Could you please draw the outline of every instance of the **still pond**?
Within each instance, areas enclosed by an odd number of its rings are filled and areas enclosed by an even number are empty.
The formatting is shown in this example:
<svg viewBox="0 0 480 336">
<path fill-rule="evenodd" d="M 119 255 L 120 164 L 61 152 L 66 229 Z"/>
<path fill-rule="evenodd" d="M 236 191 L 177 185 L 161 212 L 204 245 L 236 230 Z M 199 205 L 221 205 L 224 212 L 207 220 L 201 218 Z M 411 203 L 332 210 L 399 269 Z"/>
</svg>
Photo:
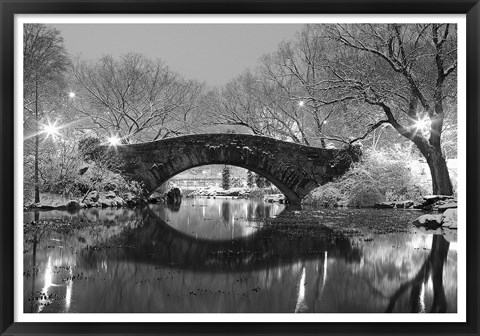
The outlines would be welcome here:
<svg viewBox="0 0 480 336">
<path fill-rule="evenodd" d="M 76 212 L 58 211 L 25 212 L 23 285 L 24 291 L 24 313 L 157 313 L 166 312 L 189 313 L 225 312 L 242 313 L 298 313 L 457 312 L 457 260 L 456 243 L 442 236 L 421 233 L 410 223 L 421 214 L 417 211 L 361 209 L 317 209 L 291 210 L 278 203 L 266 203 L 262 200 L 193 198 L 183 200 L 180 206 L 157 204 L 135 209 L 83 209 Z"/>
</svg>

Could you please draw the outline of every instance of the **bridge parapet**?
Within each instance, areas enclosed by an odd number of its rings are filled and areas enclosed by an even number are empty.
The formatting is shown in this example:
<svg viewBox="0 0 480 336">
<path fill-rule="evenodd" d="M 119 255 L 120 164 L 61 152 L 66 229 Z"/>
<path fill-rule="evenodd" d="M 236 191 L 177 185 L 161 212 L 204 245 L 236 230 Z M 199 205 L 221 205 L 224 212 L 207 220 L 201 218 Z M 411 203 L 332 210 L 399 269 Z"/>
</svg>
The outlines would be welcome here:
<svg viewBox="0 0 480 336">
<path fill-rule="evenodd" d="M 152 142 L 111 147 L 101 146 L 97 148 L 97 157 L 109 157 L 112 161 L 112 167 L 127 177 L 142 183 L 147 193 L 151 193 L 172 177 L 188 169 L 204 165 L 219 164 L 233 165 L 248 169 L 268 179 L 281 190 L 292 204 L 299 204 L 302 198 L 315 188 L 330 181 L 346 172 L 353 162 L 358 161 L 361 155 L 360 149 L 355 146 L 346 147 L 342 149 L 327 149 L 311 147 L 260 136 L 237 134 L 198 134 L 166 139 Z"/>
</svg>

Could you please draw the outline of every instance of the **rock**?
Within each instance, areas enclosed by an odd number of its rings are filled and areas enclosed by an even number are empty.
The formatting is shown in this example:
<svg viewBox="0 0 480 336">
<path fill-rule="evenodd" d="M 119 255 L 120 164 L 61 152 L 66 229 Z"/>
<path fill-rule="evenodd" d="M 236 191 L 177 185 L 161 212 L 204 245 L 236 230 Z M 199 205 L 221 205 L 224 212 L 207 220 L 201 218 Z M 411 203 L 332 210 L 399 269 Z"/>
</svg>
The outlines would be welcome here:
<svg viewBox="0 0 480 336">
<path fill-rule="evenodd" d="M 285 200 L 285 196 L 282 194 L 269 194 L 264 196 L 264 201 L 271 203 L 278 202 L 284 202 Z"/>
<path fill-rule="evenodd" d="M 66 208 L 70 210 L 73 210 L 82 208 L 82 204 L 79 201 L 75 200 L 69 200 L 66 205 Z"/>
<path fill-rule="evenodd" d="M 156 193 L 154 193 L 148 197 L 147 201 L 150 203 L 154 204 L 161 203 L 163 200 L 163 196 L 161 194 L 154 192 Z"/>
<path fill-rule="evenodd" d="M 407 200 L 403 201 L 399 201 L 387 202 L 375 203 L 373 207 L 378 209 L 391 208 L 409 208 L 413 206 L 414 204 L 414 202 L 410 200 Z"/>
<path fill-rule="evenodd" d="M 444 213 L 442 215 L 442 228 L 457 229 L 457 209 L 446 209 Z"/>
<path fill-rule="evenodd" d="M 455 196 L 443 195 L 426 195 L 422 198 L 426 201 L 430 201 L 428 202 L 433 203 L 439 200 L 453 199 L 454 197 Z"/>
<path fill-rule="evenodd" d="M 440 195 L 425 195 L 427 196 L 423 196 L 424 201 L 423 204 L 424 207 L 429 207 L 427 206 L 432 205 L 439 201 L 443 201 L 447 200 L 454 199 L 454 196 Z"/>
<path fill-rule="evenodd" d="M 409 208 L 413 206 L 414 204 L 415 203 L 411 200 L 407 200 L 403 201 L 398 201 L 394 202 L 395 204 L 395 208 Z"/>
<path fill-rule="evenodd" d="M 382 202 L 380 203 L 375 203 L 373 207 L 378 209 L 389 208 L 394 208 L 395 204 L 396 203 L 390 202 Z"/>
<path fill-rule="evenodd" d="M 417 227 L 423 227 L 430 230 L 439 228 L 442 224 L 443 216 L 440 214 L 436 215 L 432 215 L 428 214 L 427 215 L 423 215 L 414 220 L 413 224 Z"/>
<path fill-rule="evenodd" d="M 426 211 L 439 210 L 440 212 L 445 210 L 445 209 L 453 207 L 454 206 L 449 206 L 446 204 L 456 204 L 456 200 L 453 196 L 439 195 L 427 195 L 429 196 L 424 196 L 424 201 L 422 205 L 422 209 Z"/>
<path fill-rule="evenodd" d="M 168 204 L 177 204 L 181 203 L 181 193 L 179 188 L 171 188 L 165 195 L 167 203 Z"/>
<path fill-rule="evenodd" d="M 438 206 L 438 210 L 439 212 L 443 212 L 448 209 L 455 209 L 457 208 L 457 204 L 456 202 L 452 202 L 450 203 L 446 203 Z"/>
</svg>

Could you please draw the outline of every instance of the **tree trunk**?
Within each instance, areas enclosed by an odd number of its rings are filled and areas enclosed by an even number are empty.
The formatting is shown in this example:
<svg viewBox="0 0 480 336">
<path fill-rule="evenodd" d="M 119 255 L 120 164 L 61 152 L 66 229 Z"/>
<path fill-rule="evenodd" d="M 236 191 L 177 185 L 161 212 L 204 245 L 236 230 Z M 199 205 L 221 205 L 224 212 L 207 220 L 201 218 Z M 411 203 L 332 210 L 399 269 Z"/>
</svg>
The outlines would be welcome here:
<svg viewBox="0 0 480 336">
<path fill-rule="evenodd" d="M 39 124 L 38 101 L 38 81 L 36 81 L 35 86 L 35 122 L 36 126 L 35 145 L 34 170 L 34 180 L 35 198 L 34 202 L 36 203 L 40 202 L 39 179 Z"/>
<path fill-rule="evenodd" d="M 431 172 L 432 180 L 432 190 L 434 195 L 453 195 L 453 189 L 448 170 L 447 166 L 446 161 L 442 154 L 435 150 L 431 150 L 429 156 L 427 156 L 427 162 Z"/>
<path fill-rule="evenodd" d="M 450 196 L 453 195 L 453 189 L 446 161 L 441 152 L 441 148 L 439 146 L 437 148 L 431 145 L 422 137 L 419 137 L 413 140 L 412 140 L 425 158 L 426 158 L 431 174 L 432 182 L 432 193 L 435 195 L 446 195 Z"/>
</svg>

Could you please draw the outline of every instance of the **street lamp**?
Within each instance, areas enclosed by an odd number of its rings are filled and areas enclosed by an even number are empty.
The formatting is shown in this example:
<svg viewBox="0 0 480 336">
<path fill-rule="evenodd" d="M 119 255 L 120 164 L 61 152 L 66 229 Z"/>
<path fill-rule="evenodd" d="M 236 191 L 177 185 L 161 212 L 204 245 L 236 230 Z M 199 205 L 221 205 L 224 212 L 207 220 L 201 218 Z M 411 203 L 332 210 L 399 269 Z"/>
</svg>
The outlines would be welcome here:
<svg viewBox="0 0 480 336">
<path fill-rule="evenodd" d="M 305 103 L 302 99 L 301 101 L 298 102 L 298 106 L 301 107 L 303 107 Z"/>
<path fill-rule="evenodd" d="M 56 125 L 56 122 L 52 124 L 49 120 L 48 122 L 48 125 L 43 125 L 43 132 L 47 134 L 46 135 L 47 139 L 50 135 L 51 136 L 53 140 L 55 137 L 59 135 L 59 130 L 61 128 Z"/>
<path fill-rule="evenodd" d="M 418 130 L 422 131 L 423 132 L 427 131 L 430 127 L 431 123 L 429 119 L 424 117 L 425 118 L 419 119 L 417 119 L 414 123 L 414 127 Z"/>
<path fill-rule="evenodd" d="M 75 98 L 76 94 L 74 92 L 70 91 L 68 95 L 69 95 L 69 98 L 73 98 L 71 99 Z"/>
<path fill-rule="evenodd" d="M 107 140 L 110 146 L 116 146 L 121 144 L 121 138 L 120 138 L 116 135 L 112 135 L 114 136 L 109 137 Z"/>
</svg>

